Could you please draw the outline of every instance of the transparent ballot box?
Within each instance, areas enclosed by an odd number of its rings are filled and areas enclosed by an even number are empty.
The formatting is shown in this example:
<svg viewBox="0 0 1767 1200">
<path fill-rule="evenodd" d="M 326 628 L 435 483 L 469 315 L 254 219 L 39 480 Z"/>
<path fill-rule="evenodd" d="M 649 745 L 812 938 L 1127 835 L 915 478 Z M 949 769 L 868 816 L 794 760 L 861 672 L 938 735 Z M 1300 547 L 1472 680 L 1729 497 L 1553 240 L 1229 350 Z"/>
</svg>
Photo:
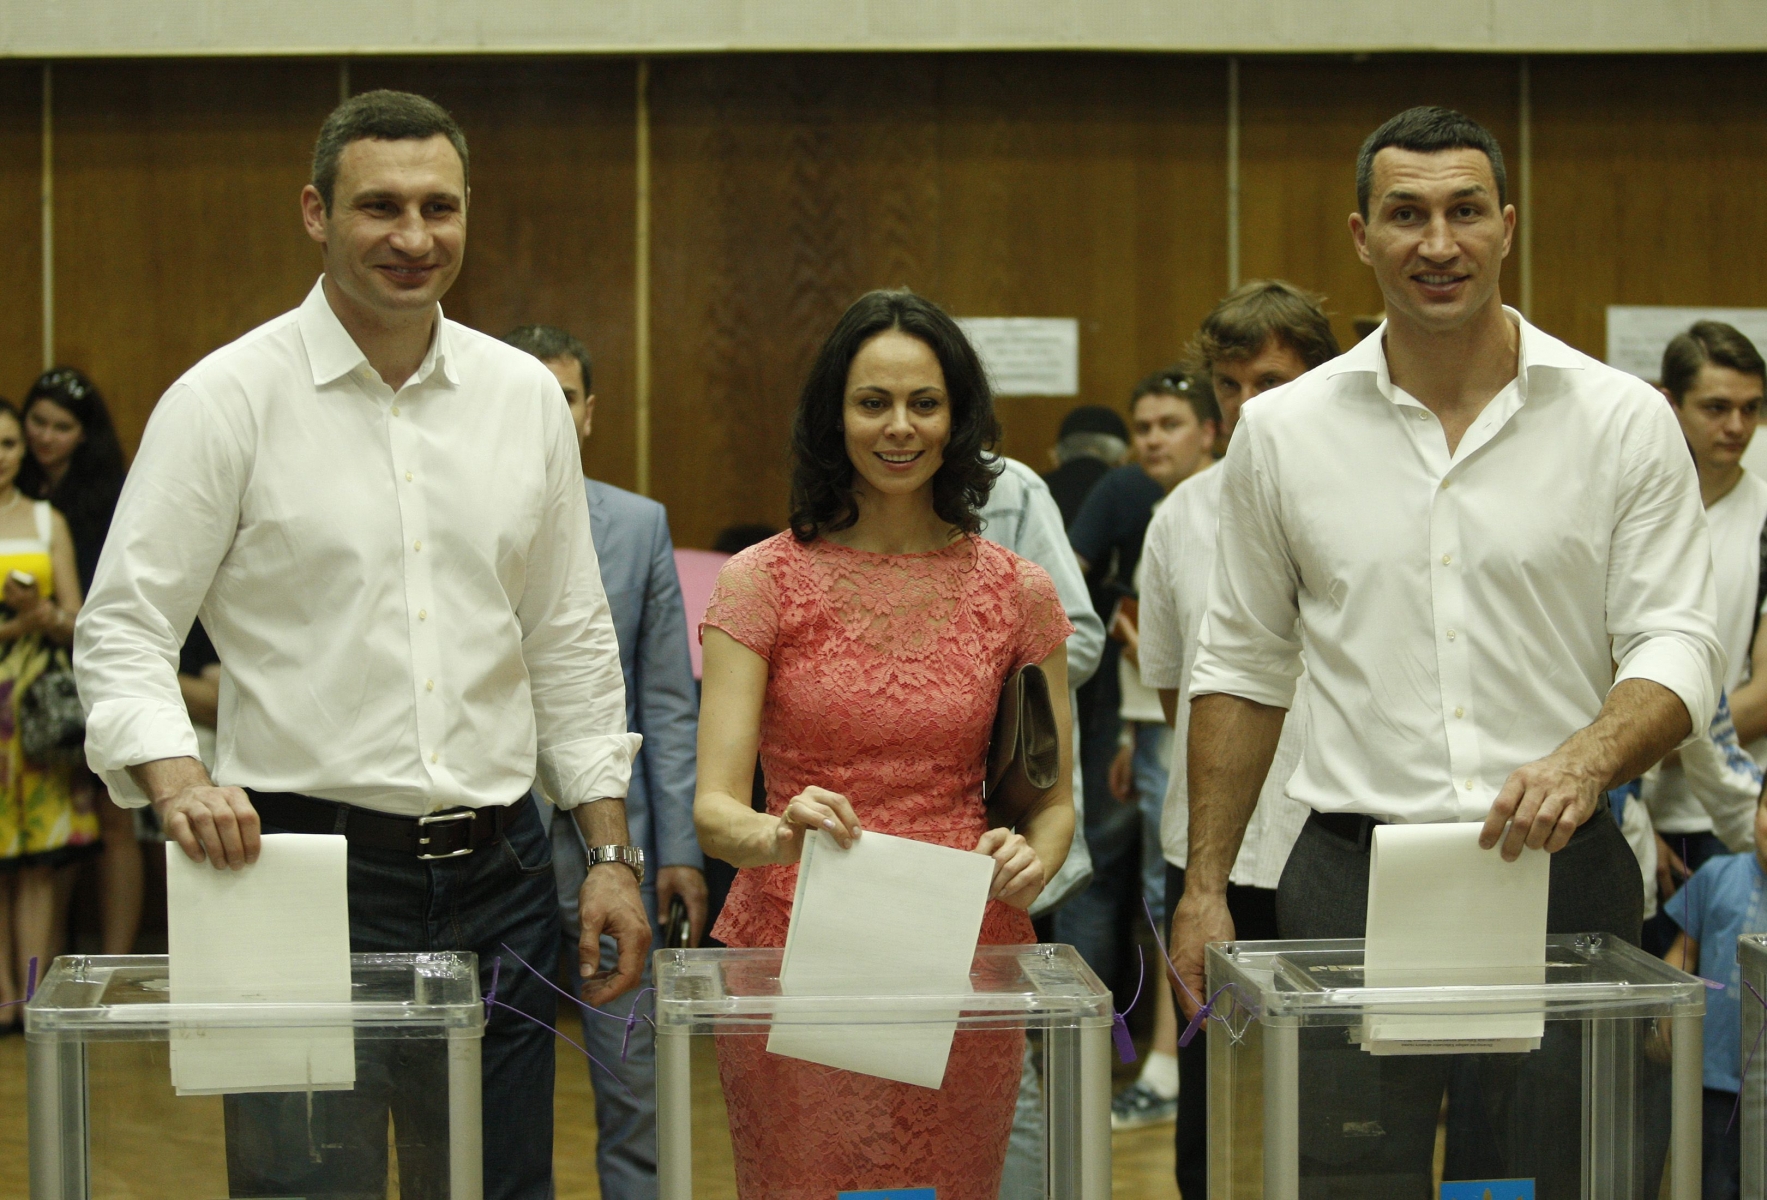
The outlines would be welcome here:
<svg viewBox="0 0 1767 1200">
<path fill-rule="evenodd" d="M 779 949 L 663 950 L 655 955 L 659 1183 L 662 1200 L 716 1197 L 764 1200 L 831 1200 L 845 1192 L 994 1200 L 1005 1171 L 1010 1195 L 1045 1194 L 1052 1200 L 1104 1200 L 1110 1193 L 1111 997 L 1107 990 L 1068 945 L 983 946 L 975 953 L 967 990 L 917 995 L 908 980 L 896 995 L 782 995 Z"/>
<path fill-rule="evenodd" d="M 1207 950 L 1210 1200 L 1384 1200 L 1389 1197 L 1488 1200 L 1696 1200 L 1700 1194 L 1703 983 L 1615 938 L 1597 935 L 1550 935 L 1545 966 L 1494 979 L 1488 971 L 1381 972 L 1372 984 L 1365 976 L 1361 940 L 1220 943 Z"/>
<path fill-rule="evenodd" d="M 56 960 L 26 1008 L 31 1200 L 220 1200 L 229 1196 L 348 1200 L 398 1196 L 406 1200 L 480 1200 L 483 1192 L 480 1059 L 484 1012 L 473 954 L 353 954 L 349 1002 L 289 1004 L 172 1004 L 165 956 L 65 957 Z"/>
<path fill-rule="evenodd" d="M 1738 939 L 1737 957 L 1742 987 L 1738 998 L 1741 1013 L 1739 1055 L 1744 1069 L 1740 1102 L 1741 1168 L 1742 1196 L 1747 1197 L 1767 1197 L 1767 1083 L 1763 1079 L 1764 1064 L 1760 1047 L 1767 1002 L 1767 934 L 1747 934 Z"/>
</svg>

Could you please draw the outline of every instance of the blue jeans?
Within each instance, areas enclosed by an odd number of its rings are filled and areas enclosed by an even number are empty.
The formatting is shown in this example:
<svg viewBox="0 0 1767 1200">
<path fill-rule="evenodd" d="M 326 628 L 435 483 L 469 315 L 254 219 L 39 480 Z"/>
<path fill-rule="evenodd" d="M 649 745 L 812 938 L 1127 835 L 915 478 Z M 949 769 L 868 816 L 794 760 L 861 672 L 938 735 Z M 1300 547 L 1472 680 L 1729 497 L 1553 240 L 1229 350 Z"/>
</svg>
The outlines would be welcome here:
<svg viewBox="0 0 1767 1200">
<path fill-rule="evenodd" d="M 1141 867 L 1142 893 L 1153 913 L 1156 925 L 1165 937 L 1166 914 L 1165 891 L 1166 865 L 1161 844 L 1161 825 L 1172 753 L 1172 729 L 1163 723 L 1140 722 L 1136 724 L 1132 766 L 1133 781 L 1141 817 Z"/>
<path fill-rule="evenodd" d="M 550 1200 L 552 1193 L 554 1038 L 549 1026 L 556 1022 L 556 997 L 545 981 L 557 971 L 559 931 L 549 839 L 531 804 L 518 800 L 504 838 L 461 858 L 423 861 L 408 853 L 349 847 L 348 878 L 351 949 L 354 953 L 468 951 L 477 954 L 481 990 L 489 992 L 494 961 L 503 958 L 495 999 L 532 1019 L 498 1008 L 488 1018 L 481 1050 L 485 1200 Z M 358 1084 L 352 1091 L 225 1096 L 230 1196 L 306 1197 L 310 1200 L 363 1200 L 384 1196 L 387 1167 L 387 1120 L 390 1111 L 398 1152 L 401 1196 L 409 1200 L 444 1200 L 448 1196 L 446 1042 L 357 1039 Z M 540 974 L 525 972 L 503 948 L 507 944 Z"/>
<path fill-rule="evenodd" d="M 654 1029 L 646 1020 L 635 1021 L 628 1036 L 624 1020 L 638 1003 L 643 1016 L 655 1013 L 650 998 L 640 999 L 653 982 L 651 963 L 647 957 L 640 986 L 592 1012 L 579 1008 L 584 1046 L 596 1061 L 587 1064 L 595 1096 L 597 1131 L 597 1171 L 604 1200 L 654 1200 L 658 1195 Z M 578 895 L 587 871 L 586 857 L 571 816 L 545 808 L 552 821 L 553 859 L 561 922 L 565 933 L 563 954 L 572 978 L 577 978 Z M 652 927 L 653 947 L 660 945 L 654 884 L 647 880 L 641 892 Z M 602 938 L 602 969 L 611 969 L 617 961 L 617 948 L 612 938 Z"/>
</svg>

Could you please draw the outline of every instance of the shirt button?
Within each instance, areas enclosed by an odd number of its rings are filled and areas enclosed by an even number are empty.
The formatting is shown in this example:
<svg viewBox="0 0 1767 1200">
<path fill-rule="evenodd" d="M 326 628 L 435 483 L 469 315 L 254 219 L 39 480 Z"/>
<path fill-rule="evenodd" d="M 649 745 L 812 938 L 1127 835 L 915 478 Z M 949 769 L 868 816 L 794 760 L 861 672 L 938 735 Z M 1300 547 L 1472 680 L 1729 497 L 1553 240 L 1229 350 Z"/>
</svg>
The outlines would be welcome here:
<svg viewBox="0 0 1767 1200">
<path fill-rule="evenodd" d="M 427 609 L 420 609 L 418 614 L 418 618 L 421 622 L 427 619 Z"/>
<path fill-rule="evenodd" d="M 393 406 L 391 409 L 391 415 L 395 417 L 399 417 L 401 409 L 397 406 Z"/>
<path fill-rule="evenodd" d="M 1450 480 L 1445 479 L 1440 482 L 1440 488 L 1446 490 L 1450 485 Z"/>
<path fill-rule="evenodd" d="M 1444 554 L 1441 561 L 1443 565 L 1451 565 L 1452 557 L 1450 554 Z"/>
<path fill-rule="evenodd" d="M 1472 790 L 1474 787 L 1474 780 L 1470 779 L 1466 779 L 1464 787 L 1468 790 Z"/>
<path fill-rule="evenodd" d="M 431 680 L 426 680 L 426 691 L 433 691 L 435 686 L 433 679 Z"/>
<path fill-rule="evenodd" d="M 407 471 L 405 474 L 405 480 L 410 483 L 414 477 L 411 471 Z"/>
<path fill-rule="evenodd" d="M 439 761 L 439 755 L 433 751 L 430 757 L 430 762 L 435 763 Z"/>
<path fill-rule="evenodd" d="M 420 552 L 422 547 L 422 543 L 420 539 L 414 541 L 414 551 Z"/>
<path fill-rule="evenodd" d="M 1452 641 L 1456 639 L 1456 632 L 1453 628 L 1446 631 L 1446 636 L 1447 640 Z"/>
<path fill-rule="evenodd" d="M 1456 707 L 1454 710 L 1454 714 L 1455 718 L 1459 719 L 1464 717 L 1464 707 Z"/>
</svg>

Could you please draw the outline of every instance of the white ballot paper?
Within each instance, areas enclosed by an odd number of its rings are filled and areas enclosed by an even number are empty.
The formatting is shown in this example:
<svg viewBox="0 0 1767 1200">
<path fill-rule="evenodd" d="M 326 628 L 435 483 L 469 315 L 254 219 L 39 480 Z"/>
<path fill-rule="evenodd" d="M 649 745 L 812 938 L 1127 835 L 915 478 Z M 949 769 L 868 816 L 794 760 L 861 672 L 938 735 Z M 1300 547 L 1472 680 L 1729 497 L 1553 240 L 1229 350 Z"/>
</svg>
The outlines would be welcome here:
<svg viewBox="0 0 1767 1200">
<path fill-rule="evenodd" d="M 1368 987 L 1540 984 L 1544 982 L 1550 854 L 1525 848 L 1516 863 L 1505 862 L 1497 849 L 1483 850 L 1477 845 L 1482 823 L 1386 825 L 1375 828 L 1370 866 L 1364 975 Z M 1492 1014 L 1456 1013 L 1451 1008 L 1439 1015 L 1368 1015 L 1363 1028 L 1363 1048 L 1375 1054 L 1519 1052 L 1538 1048 L 1544 1029 L 1544 1012 Z"/>
<path fill-rule="evenodd" d="M 166 843 L 170 1000 L 172 1004 L 349 1003 L 351 991 L 345 838 L 333 835 L 265 834 L 258 862 L 234 872 L 191 861 L 174 841 Z M 173 1027 L 170 1043 L 171 1080 L 178 1095 L 351 1089 L 355 1081 L 353 1029 L 347 1026 L 281 1030 Z"/>
<path fill-rule="evenodd" d="M 805 838 L 780 976 L 783 995 L 868 996 L 948 995 L 966 993 L 993 871 L 992 857 L 868 831 L 844 851 L 830 835 L 812 829 Z M 929 1088 L 941 1087 L 960 1009 L 914 1012 L 909 1022 L 847 1025 L 775 1023 L 767 1044 L 772 1053 Z"/>
</svg>

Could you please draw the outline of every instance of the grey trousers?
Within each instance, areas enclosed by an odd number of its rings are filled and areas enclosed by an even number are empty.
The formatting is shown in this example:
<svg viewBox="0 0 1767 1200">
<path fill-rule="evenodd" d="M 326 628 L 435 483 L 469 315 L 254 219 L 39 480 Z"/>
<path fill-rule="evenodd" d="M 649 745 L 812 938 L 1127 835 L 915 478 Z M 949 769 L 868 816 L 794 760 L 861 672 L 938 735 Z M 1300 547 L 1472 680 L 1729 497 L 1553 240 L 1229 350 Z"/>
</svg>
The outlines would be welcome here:
<svg viewBox="0 0 1767 1200">
<path fill-rule="evenodd" d="M 1375 1057 L 1363 1052 L 1342 1027 L 1301 1030 L 1302 1070 L 1309 1082 L 1300 1099 L 1301 1197 L 1305 1200 L 1423 1197 L 1430 1196 L 1434 1142 L 1444 1094 L 1450 1099 L 1447 1180 L 1534 1178 L 1539 1200 L 1570 1200 L 1581 1195 L 1580 1121 L 1582 1077 L 1581 1029 L 1563 1022 L 1550 1024 L 1540 1049 L 1528 1054 Z M 1548 932 L 1610 934 L 1636 945 L 1641 935 L 1643 901 L 1635 859 L 1605 804 L 1552 859 Z M 1290 855 L 1277 894 L 1277 922 L 1283 939 L 1352 938 L 1365 936 L 1369 851 L 1309 820 Z"/>
</svg>

